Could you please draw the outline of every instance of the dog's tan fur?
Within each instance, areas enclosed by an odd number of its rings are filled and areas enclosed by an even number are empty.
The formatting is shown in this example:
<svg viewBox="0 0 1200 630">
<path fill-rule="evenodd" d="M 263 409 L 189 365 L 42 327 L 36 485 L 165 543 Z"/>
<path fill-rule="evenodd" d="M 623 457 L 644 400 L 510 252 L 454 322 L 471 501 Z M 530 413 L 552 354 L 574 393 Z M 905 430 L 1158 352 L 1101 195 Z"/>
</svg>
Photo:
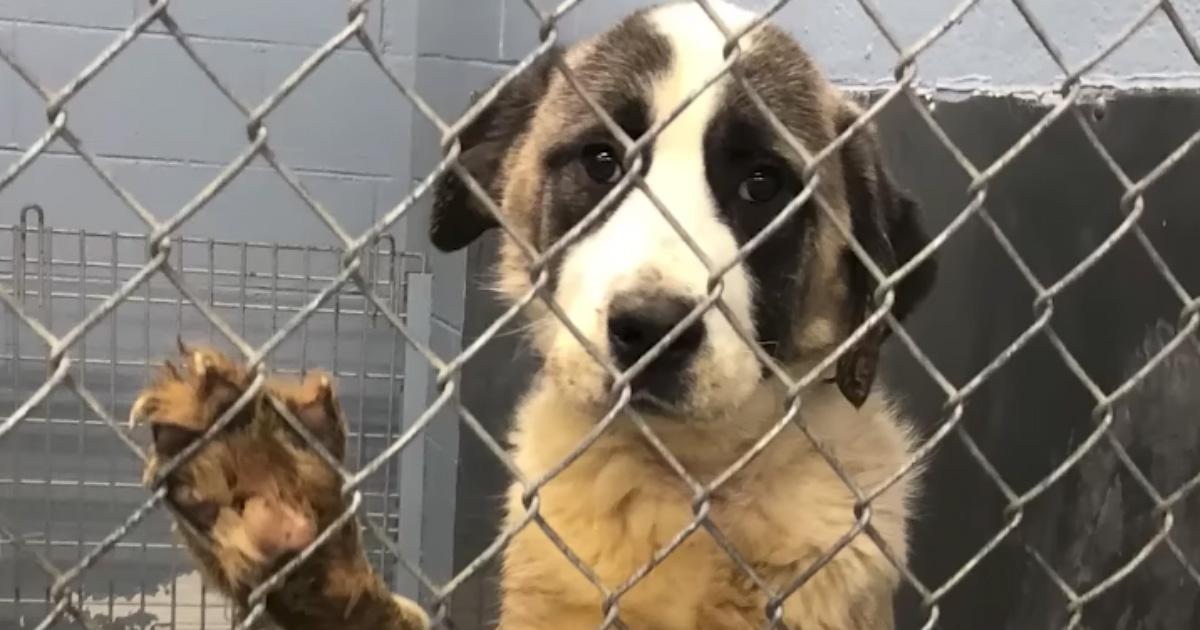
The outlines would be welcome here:
<svg viewBox="0 0 1200 630">
<path fill-rule="evenodd" d="M 631 577 L 694 519 L 692 495 L 632 424 L 620 423 L 540 491 L 539 514 L 610 590 Z M 712 495 L 710 517 L 741 557 L 778 593 L 855 527 L 854 497 L 800 430 L 790 425 L 750 464 Z M 699 529 L 620 600 L 621 617 L 630 627 L 667 630 L 756 628 L 764 622 L 767 600 L 708 532 Z M 527 528 L 513 540 L 505 557 L 502 629 L 599 628 L 602 595 L 537 528 Z M 786 601 L 782 618 L 792 628 L 880 629 L 892 627 L 892 596 L 899 574 L 869 537 L 858 536 Z M 802 415 L 810 433 L 830 450 L 859 487 L 876 486 L 903 465 L 910 449 L 909 435 L 882 397 L 873 397 L 860 409 L 852 408 L 833 387 L 820 387 L 805 398 Z M 773 388 L 755 396 L 736 423 L 662 424 L 654 428 L 680 462 L 702 483 L 710 482 L 751 448 L 782 416 L 782 394 Z M 529 478 L 536 478 L 565 459 L 594 425 L 594 419 L 562 403 L 552 386 L 541 382 L 522 404 L 513 436 L 515 462 Z M 906 557 L 905 522 L 911 483 L 903 480 L 872 503 L 871 522 L 897 557 Z M 513 486 L 509 500 L 509 524 L 524 517 L 520 486 Z"/>
</svg>

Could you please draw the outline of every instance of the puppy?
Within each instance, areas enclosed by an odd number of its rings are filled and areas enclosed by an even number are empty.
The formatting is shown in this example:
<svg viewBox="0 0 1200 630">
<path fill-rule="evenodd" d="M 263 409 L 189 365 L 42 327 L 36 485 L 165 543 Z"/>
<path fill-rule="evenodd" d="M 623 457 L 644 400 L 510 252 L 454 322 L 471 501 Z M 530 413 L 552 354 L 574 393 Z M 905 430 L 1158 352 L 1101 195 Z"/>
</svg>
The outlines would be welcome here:
<svg viewBox="0 0 1200 630">
<path fill-rule="evenodd" d="M 742 259 L 737 256 L 806 186 L 801 159 L 777 136 L 735 79 L 720 78 L 677 115 L 675 111 L 724 64 L 725 37 L 698 5 L 685 1 L 636 12 L 609 31 L 547 57 L 510 82 L 461 136 L 461 163 L 496 203 L 506 226 L 497 271 L 499 290 L 509 301 L 523 301 L 538 281 L 539 297 L 529 302 L 530 340 L 542 366 L 517 410 L 510 438 L 514 460 L 527 481 L 549 477 L 528 502 L 526 486 L 514 482 L 507 500 L 506 525 L 514 529 L 536 512 L 591 573 L 586 577 L 539 526 L 529 523 L 512 537 L 502 557 L 502 630 L 570 630 L 599 627 L 611 613 L 633 630 L 756 629 L 776 619 L 792 629 L 877 630 L 893 627 L 892 599 L 900 574 L 872 539 L 862 534 L 825 559 L 864 509 L 799 426 L 831 452 L 858 488 L 874 488 L 906 465 L 913 447 L 909 429 L 874 382 L 881 332 L 868 333 L 803 395 L 799 413 L 749 462 L 726 475 L 793 407 L 783 386 L 757 359 L 754 344 L 799 378 L 825 358 L 872 312 L 875 283 L 828 216 L 809 201 Z M 259 429 L 224 432 L 168 482 L 171 496 L 211 541 L 190 548 L 222 590 L 239 599 L 332 522 L 344 505 L 333 477 L 267 406 L 256 400 L 237 422 Z M 892 185 L 871 128 L 867 126 L 815 169 L 817 193 L 886 274 L 912 259 L 927 241 L 916 205 Z M 388 597 L 362 557 L 356 529 L 348 525 L 267 601 L 273 617 L 296 628 L 416 628 L 425 622 L 417 610 Z M 799 142 L 815 154 L 856 121 L 861 112 L 821 76 L 794 39 L 766 24 L 742 38 L 739 71 Z M 249 377 L 222 358 L 203 353 L 186 375 L 170 369 L 135 411 L 155 425 L 159 454 L 178 452 L 243 392 Z M 499 223 L 459 176 L 449 175 L 436 188 L 431 239 L 446 251 L 463 248 Z M 580 223 L 622 180 L 625 158 L 618 143 L 558 69 L 559 59 L 631 138 L 661 126 L 640 162 L 645 182 L 673 218 L 667 221 L 642 190 L 625 191 L 594 221 Z M 909 507 L 917 482 L 908 474 L 870 503 L 870 523 L 896 559 L 906 559 Z M 327 379 L 276 391 L 301 418 L 338 445 L 340 420 Z M 927 260 L 896 286 L 892 314 L 903 319 L 934 282 L 934 264 Z M 636 413 L 697 482 L 716 485 L 701 503 L 634 423 Z M 739 32 L 755 16 L 728 3 L 709 0 L 728 29 Z M 546 251 L 568 233 L 576 238 L 533 271 L 522 245 Z M 701 511 L 723 540 L 702 526 L 662 558 L 658 557 Z M 621 371 L 634 368 L 623 407 L 613 375 L 592 353 Z M 718 287 L 723 306 L 699 312 L 711 284 Z M 615 409 L 615 417 L 580 455 L 575 451 Z M 233 387 L 212 387 L 212 363 Z M 559 306 L 576 331 L 561 322 L 543 296 Z M 688 234 L 699 254 L 676 233 L 672 221 Z M 638 361 L 667 336 L 665 347 Z M 713 269 L 728 269 L 710 284 Z"/>
<path fill-rule="evenodd" d="M 711 270 L 723 268 L 804 189 L 803 165 L 731 76 L 720 79 L 673 118 L 674 111 L 722 67 L 727 40 L 703 9 L 689 1 L 637 12 L 611 30 L 560 53 L 583 88 L 632 139 L 665 124 L 648 146 L 641 167 L 645 183 L 712 266 L 707 265 L 640 189 L 624 193 L 592 222 L 579 225 L 624 176 L 623 149 L 550 57 L 509 84 L 461 136 L 461 163 L 497 203 L 506 228 L 497 270 L 499 293 L 516 303 L 538 283 L 585 339 L 588 349 L 540 297 L 530 302 L 531 344 L 542 367 L 517 410 L 511 437 L 513 457 L 526 479 L 539 479 L 566 461 L 615 404 L 614 375 L 592 353 L 625 371 L 672 331 L 675 337 L 631 379 L 631 405 L 691 475 L 706 485 L 721 476 L 789 411 L 785 393 L 737 331 L 749 331 L 757 345 L 800 378 L 838 345 L 870 314 L 875 283 L 827 216 L 810 201 L 719 278 L 724 311 L 713 308 L 690 320 L 709 292 Z M 911 453 L 910 431 L 873 384 L 881 334 L 872 332 L 838 362 L 828 378 L 804 392 L 799 418 L 710 496 L 707 517 L 774 595 L 785 597 L 780 611 L 705 528 L 695 531 L 615 602 L 627 627 L 660 630 L 759 628 L 777 613 L 788 627 L 872 630 L 893 627 L 892 600 L 899 572 L 867 535 L 858 536 L 794 592 L 785 590 L 855 526 L 856 499 L 795 423 L 802 425 L 835 455 L 859 488 L 875 487 L 903 467 Z M 624 408 L 609 428 L 537 492 L 537 512 L 610 593 L 629 581 L 696 518 L 695 495 L 648 442 Z M 813 172 L 819 193 L 886 274 L 908 261 L 928 242 L 915 204 L 895 188 L 884 167 L 873 132 L 868 127 Z M 503 555 L 501 629 L 539 630 L 598 628 L 607 614 L 604 595 L 537 526 L 517 532 Z M 739 70 L 788 130 L 814 154 L 854 123 L 861 112 L 825 80 L 792 37 L 768 24 L 742 38 Z M 431 237 L 444 251 L 464 247 L 499 222 L 458 177 L 450 177 L 437 190 Z M 908 506 L 916 481 L 906 477 L 871 502 L 871 523 L 893 554 L 905 559 Z M 897 288 L 891 313 L 902 319 L 929 290 L 935 271 L 931 262 L 915 268 Z M 737 33 L 756 17 L 730 3 L 712 2 L 725 26 Z M 544 252 L 569 233 L 577 237 L 533 273 L 522 242 Z M 514 484 L 507 500 L 507 526 L 526 520 L 525 486 Z"/>
</svg>

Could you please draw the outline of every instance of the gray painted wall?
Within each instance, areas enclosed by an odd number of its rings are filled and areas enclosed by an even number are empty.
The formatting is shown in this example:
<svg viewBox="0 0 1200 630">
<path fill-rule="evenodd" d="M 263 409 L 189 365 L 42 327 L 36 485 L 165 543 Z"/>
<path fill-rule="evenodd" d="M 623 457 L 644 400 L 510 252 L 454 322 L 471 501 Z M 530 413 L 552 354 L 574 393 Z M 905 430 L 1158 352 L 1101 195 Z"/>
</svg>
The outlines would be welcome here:
<svg viewBox="0 0 1200 630">
<path fill-rule="evenodd" d="M 1009 90 L 1051 85 L 1061 80 L 1061 74 L 1012 4 L 1006 0 L 983 0 L 946 36 L 921 56 L 918 68 L 923 84 L 949 90 Z M 793 0 L 777 14 L 777 21 L 794 33 L 835 81 L 850 85 L 874 85 L 890 81 L 897 55 L 855 0 Z M 1089 76 L 1089 81 L 1102 85 L 1129 86 L 1200 85 L 1200 71 L 1165 17 L 1159 15 Z M 1129 24 L 1135 20 L 1147 2 L 1140 0 L 1030 0 L 1027 4 L 1052 37 L 1070 68 L 1076 67 L 1112 41 Z M 889 29 L 905 44 L 911 45 L 944 20 L 962 0 L 878 0 L 878 4 Z M 527 52 L 536 40 L 537 23 L 522 0 L 503 0 L 505 7 L 477 12 L 502 14 L 498 59 L 513 60 Z M 652 0 L 608 0 L 584 2 L 566 16 L 564 34 L 572 37 L 594 33 L 633 8 L 655 4 Z M 498 35 L 481 29 L 476 37 L 447 38 L 440 53 L 483 59 Z M 1200 29 L 1200 2 L 1185 0 L 1175 2 L 1193 34 Z M 774 4 L 773 0 L 735 0 L 746 7 L 761 8 Z M 533 0 L 543 10 L 559 3 L 554 0 Z M 448 8 L 465 2 L 439 2 Z M 481 16 L 471 24 L 486 25 Z"/>
<path fill-rule="evenodd" d="M 177 210 L 246 144 L 243 119 L 158 26 L 135 42 L 79 94 L 68 109 L 71 125 L 89 148 L 139 200 L 160 217 Z M 338 51 L 266 120 L 273 145 L 283 161 L 302 173 L 305 183 L 352 231 L 362 229 L 406 190 L 409 182 L 410 106 L 382 77 L 366 55 L 352 46 Z M 344 2 L 309 2 L 301 12 L 288 0 L 245 3 L 232 0 L 172 3 L 170 12 L 190 35 L 197 51 L 242 101 L 256 104 L 345 22 Z M 119 34 L 148 3 L 132 0 L 0 1 L 0 43 L 52 90 L 62 86 Z M 191 235 L 333 244 L 330 237 L 261 161 L 240 177 L 186 228 Z M 34 198 L 46 207 L 52 222 L 90 229 L 140 230 L 143 226 L 59 143 L 0 196 L 0 217 L 11 221 L 17 205 Z M 4 66 L 0 76 L 0 168 L 6 168 L 47 125 L 42 101 Z M 412 0 L 374 0 L 369 30 L 383 45 L 387 63 L 406 79 L 413 78 Z"/>
</svg>

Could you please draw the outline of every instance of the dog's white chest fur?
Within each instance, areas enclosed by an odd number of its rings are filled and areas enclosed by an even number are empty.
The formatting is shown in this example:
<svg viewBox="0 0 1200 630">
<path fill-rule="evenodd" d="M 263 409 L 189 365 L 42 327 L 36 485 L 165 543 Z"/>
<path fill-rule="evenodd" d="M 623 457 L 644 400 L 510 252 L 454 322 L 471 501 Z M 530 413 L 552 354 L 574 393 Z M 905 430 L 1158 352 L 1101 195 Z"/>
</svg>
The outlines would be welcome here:
<svg viewBox="0 0 1200 630">
<path fill-rule="evenodd" d="M 538 514 L 608 590 L 615 590 L 645 567 L 695 520 L 693 493 L 628 421 L 622 419 L 538 493 Z M 706 512 L 725 540 L 776 594 L 781 594 L 855 526 L 854 497 L 799 429 L 789 425 L 762 453 L 713 493 Z M 768 598 L 702 524 L 619 600 L 619 614 L 628 627 L 660 630 L 761 627 Z M 514 628 L 593 628 L 601 624 L 603 595 L 533 521 L 512 540 L 509 558 L 521 558 L 504 566 L 506 586 L 505 619 Z M 882 606 L 888 611 L 897 573 L 871 539 L 861 534 L 785 601 L 784 618 L 791 627 L 858 628 L 879 618 Z M 908 432 L 880 401 L 873 399 L 857 411 L 832 392 L 812 396 L 804 408 L 812 411 L 809 430 L 832 450 L 852 478 L 863 488 L 880 483 L 909 457 Z M 521 408 L 513 436 L 515 461 L 529 480 L 538 478 L 568 456 L 592 426 L 592 420 L 563 406 L 550 388 L 537 387 Z M 711 482 L 753 445 L 756 436 L 783 414 L 767 415 L 777 406 L 756 400 L 745 412 L 762 418 L 737 418 L 745 440 L 730 440 L 729 427 L 655 426 L 669 448 L 701 483 Z M 912 483 L 903 480 L 872 504 L 871 523 L 898 558 L 905 557 L 904 518 Z M 509 527 L 526 518 L 520 485 L 514 485 L 509 498 Z"/>
</svg>

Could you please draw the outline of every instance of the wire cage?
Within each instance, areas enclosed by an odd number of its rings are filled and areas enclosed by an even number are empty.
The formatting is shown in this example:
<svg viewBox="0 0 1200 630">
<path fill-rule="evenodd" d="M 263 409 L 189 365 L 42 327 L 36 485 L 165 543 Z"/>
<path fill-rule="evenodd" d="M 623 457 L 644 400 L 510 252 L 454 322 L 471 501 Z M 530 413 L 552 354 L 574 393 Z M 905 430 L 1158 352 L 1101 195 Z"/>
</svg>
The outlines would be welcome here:
<svg viewBox="0 0 1200 630">
<path fill-rule="evenodd" d="M 0 445 L 0 501 L 5 505 L 6 528 L 53 562 L 75 563 L 122 524 L 145 499 L 140 463 L 105 423 L 66 391 L 49 395 Z M 317 365 L 335 375 L 349 427 L 347 457 L 352 466 L 374 458 L 401 433 L 405 394 L 405 345 L 393 328 L 380 325 L 374 305 L 351 289 L 330 298 L 272 357 L 273 373 L 298 375 Z M 0 283 L 13 289 L 14 297 L 52 331 L 69 329 L 139 269 L 147 244 L 145 234 L 59 229 L 46 224 L 39 206 L 25 208 L 19 225 L 0 225 Z M 172 257 L 191 288 L 248 339 L 265 340 L 312 298 L 339 269 L 341 251 L 328 247 L 182 237 L 175 241 Z M 80 607 L 101 627 L 144 627 L 155 622 L 171 629 L 225 627 L 234 621 L 224 599 L 207 592 L 181 549 L 166 514 L 159 512 L 132 529 L 79 584 Z M 216 331 L 175 288 L 162 280 L 150 280 L 81 339 L 72 373 L 116 418 L 123 418 L 152 370 L 160 364 L 166 338 L 219 344 Z M 5 312 L 0 318 L 0 415 L 10 415 L 44 380 L 47 346 Z M 26 627 L 47 615 L 49 582 L 28 555 L 16 554 L 15 541 L 0 536 L 0 627 Z M 392 237 L 384 236 L 364 255 L 370 286 L 396 313 L 407 314 L 411 276 L 425 274 L 424 256 L 398 250 Z M 366 515 L 393 537 L 399 526 L 402 458 L 392 458 L 362 486 Z M 393 580 L 394 563 L 377 542 L 368 552 L 376 569 Z"/>
</svg>

